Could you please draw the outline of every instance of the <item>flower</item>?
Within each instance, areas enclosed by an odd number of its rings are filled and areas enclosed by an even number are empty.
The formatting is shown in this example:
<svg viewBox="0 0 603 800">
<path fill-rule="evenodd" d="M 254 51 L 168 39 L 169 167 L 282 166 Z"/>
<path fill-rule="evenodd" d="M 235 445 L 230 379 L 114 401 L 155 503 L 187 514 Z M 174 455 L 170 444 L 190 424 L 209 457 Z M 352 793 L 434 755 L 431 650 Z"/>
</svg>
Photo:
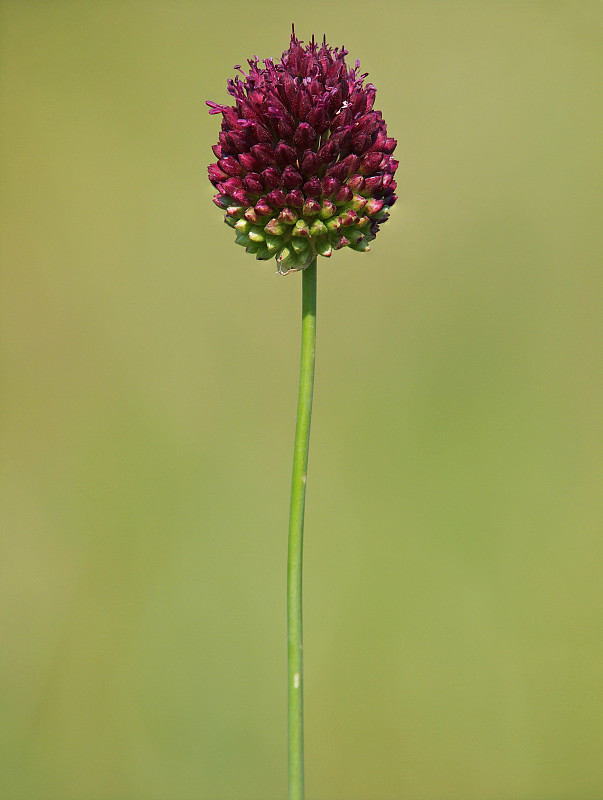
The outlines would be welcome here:
<svg viewBox="0 0 603 800">
<path fill-rule="evenodd" d="M 235 101 L 232 106 L 208 102 L 210 113 L 223 115 L 219 142 L 212 148 L 218 162 L 208 166 L 209 178 L 218 191 L 213 202 L 226 212 L 225 222 L 236 230 L 236 241 L 259 259 L 276 258 L 280 274 L 306 268 L 317 254 L 327 257 L 345 245 L 359 252 L 369 250 L 381 223 L 389 217 L 388 210 L 396 200 L 394 176 L 398 163 L 392 156 L 397 140 L 389 138 L 381 112 L 373 110 L 376 91 L 371 83 L 364 84 L 367 73 L 359 75 L 359 60 L 349 69 L 345 60 L 348 50 L 329 47 L 324 38 L 320 48 L 313 39 L 305 48 L 292 31 L 289 48 L 278 63 L 266 58 L 262 68 L 257 56 L 249 60 L 249 75 L 237 66 L 243 77 L 228 80 L 228 91 Z"/>
</svg>

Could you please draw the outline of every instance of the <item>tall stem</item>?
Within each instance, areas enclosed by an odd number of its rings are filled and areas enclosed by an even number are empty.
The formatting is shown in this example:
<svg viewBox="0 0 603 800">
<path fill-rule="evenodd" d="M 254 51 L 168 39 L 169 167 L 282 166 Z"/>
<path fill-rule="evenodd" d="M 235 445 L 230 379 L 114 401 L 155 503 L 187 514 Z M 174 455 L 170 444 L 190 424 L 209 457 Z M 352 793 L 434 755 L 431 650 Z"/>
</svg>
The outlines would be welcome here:
<svg viewBox="0 0 603 800">
<path fill-rule="evenodd" d="M 287 592 L 288 676 L 288 732 L 289 800 L 304 800 L 303 679 L 302 628 L 302 568 L 304 512 L 315 360 L 317 266 L 316 259 L 302 272 L 302 331 L 300 377 L 292 478 L 288 549 Z"/>
</svg>

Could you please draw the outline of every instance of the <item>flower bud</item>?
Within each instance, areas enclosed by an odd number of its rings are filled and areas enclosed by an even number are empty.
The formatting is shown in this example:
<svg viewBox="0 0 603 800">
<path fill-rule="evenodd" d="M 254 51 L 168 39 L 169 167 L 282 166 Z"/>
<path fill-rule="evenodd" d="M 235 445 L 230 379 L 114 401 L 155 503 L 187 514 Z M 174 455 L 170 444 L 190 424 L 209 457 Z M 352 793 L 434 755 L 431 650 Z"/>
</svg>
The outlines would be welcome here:
<svg viewBox="0 0 603 800">
<path fill-rule="evenodd" d="M 244 188 L 253 193 L 258 194 L 262 192 L 264 187 L 259 174 L 253 172 L 249 172 L 243 180 L 243 184 Z"/>
<path fill-rule="evenodd" d="M 295 189 L 287 194 L 286 199 L 286 204 L 295 208 L 302 208 L 305 199 L 303 193 L 299 189 Z"/>
<path fill-rule="evenodd" d="M 279 213 L 278 220 L 286 224 L 293 224 L 297 222 L 298 218 L 297 214 L 293 210 L 289 208 L 285 208 Z"/>
<path fill-rule="evenodd" d="M 281 181 L 281 174 L 279 170 L 274 167 L 269 167 L 262 171 L 261 176 L 264 186 L 268 189 L 273 189 L 280 187 Z"/>
<path fill-rule="evenodd" d="M 283 171 L 282 176 L 282 184 L 285 188 L 290 189 L 297 188 L 303 183 L 303 179 L 299 172 L 293 166 L 287 165 Z"/>
<path fill-rule="evenodd" d="M 300 149 L 303 150 L 313 147 L 316 141 L 317 134 L 314 128 L 307 123 L 301 122 L 294 134 L 293 139 L 294 144 Z"/>
<path fill-rule="evenodd" d="M 274 208 L 278 210 L 284 208 L 286 204 L 286 194 L 281 188 L 273 190 L 266 197 L 267 202 Z"/>
<path fill-rule="evenodd" d="M 321 205 L 315 198 L 309 197 L 304 203 L 302 210 L 303 217 L 308 217 L 317 215 L 321 209 Z"/>
<path fill-rule="evenodd" d="M 320 196 L 322 192 L 321 182 L 318 176 L 314 176 L 305 182 L 303 186 L 303 190 L 304 194 L 308 197 L 316 198 Z"/>
<path fill-rule="evenodd" d="M 359 61 L 352 69 L 346 63 L 347 50 L 314 43 L 305 46 L 294 37 L 279 63 L 267 58 L 262 67 L 257 57 L 249 61 L 250 72 L 226 84 L 233 101 L 232 106 L 208 102 L 211 114 L 222 114 L 222 126 L 212 150 L 217 161 L 208 167 L 209 179 L 219 192 L 212 200 L 225 214 L 225 222 L 234 229 L 236 243 L 261 260 L 276 258 L 279 273 L 306 268 L 317 254 L 328 258 L 333 251 L 348 246 L 357 251 L 367 250 L 396 199 L 394 174 L 399 164 L 392 156 L 397 141 L 389 137 L 380 111 L 374 111 L 375 89 L 360 73 Z"/>
</svg>

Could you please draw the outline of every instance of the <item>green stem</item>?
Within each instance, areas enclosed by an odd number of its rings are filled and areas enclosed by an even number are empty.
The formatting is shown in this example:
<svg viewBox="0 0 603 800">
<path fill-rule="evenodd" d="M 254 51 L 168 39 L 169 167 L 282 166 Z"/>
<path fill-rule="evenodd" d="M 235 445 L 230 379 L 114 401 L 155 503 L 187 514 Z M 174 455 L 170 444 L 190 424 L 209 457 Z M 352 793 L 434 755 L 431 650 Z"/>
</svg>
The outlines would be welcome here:
<svg viewBox="0 0 603 800">
<path fill-rule="evenodd" d="M 288 683 L 288 730 L 289 800 L 304 800 L 303 681 L 302 626 L 302 565 L 304 510 L 314 375 L 316 327 L 316 296 L 317 274 L 316 257 L 302 273 L 302 331 L 300 377 L 292 479 L 288 549 L 287 586 Z"/>
</svg>

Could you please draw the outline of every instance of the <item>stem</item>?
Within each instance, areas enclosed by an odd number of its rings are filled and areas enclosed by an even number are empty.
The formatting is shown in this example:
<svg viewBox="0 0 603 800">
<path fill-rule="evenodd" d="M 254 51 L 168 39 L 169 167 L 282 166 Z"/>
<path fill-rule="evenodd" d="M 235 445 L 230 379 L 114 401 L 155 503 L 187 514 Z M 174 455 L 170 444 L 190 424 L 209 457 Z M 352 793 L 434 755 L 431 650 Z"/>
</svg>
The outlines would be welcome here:
<svg viewBox="0 0 603 800">
<path fill-rule="evenodd" d="M 288 730 L 289 800 L 304 800 L 303 681 L 302 630 L 302 565 L 304 510 L 314 375 L 316 327 L 316 299 L 317 269 L 315 257 L 311 264 L 302 271 L 302 330 L 300 376 L 292 480 L 288 548 L 287 585 L 288 687 Z"/>
</svg>

